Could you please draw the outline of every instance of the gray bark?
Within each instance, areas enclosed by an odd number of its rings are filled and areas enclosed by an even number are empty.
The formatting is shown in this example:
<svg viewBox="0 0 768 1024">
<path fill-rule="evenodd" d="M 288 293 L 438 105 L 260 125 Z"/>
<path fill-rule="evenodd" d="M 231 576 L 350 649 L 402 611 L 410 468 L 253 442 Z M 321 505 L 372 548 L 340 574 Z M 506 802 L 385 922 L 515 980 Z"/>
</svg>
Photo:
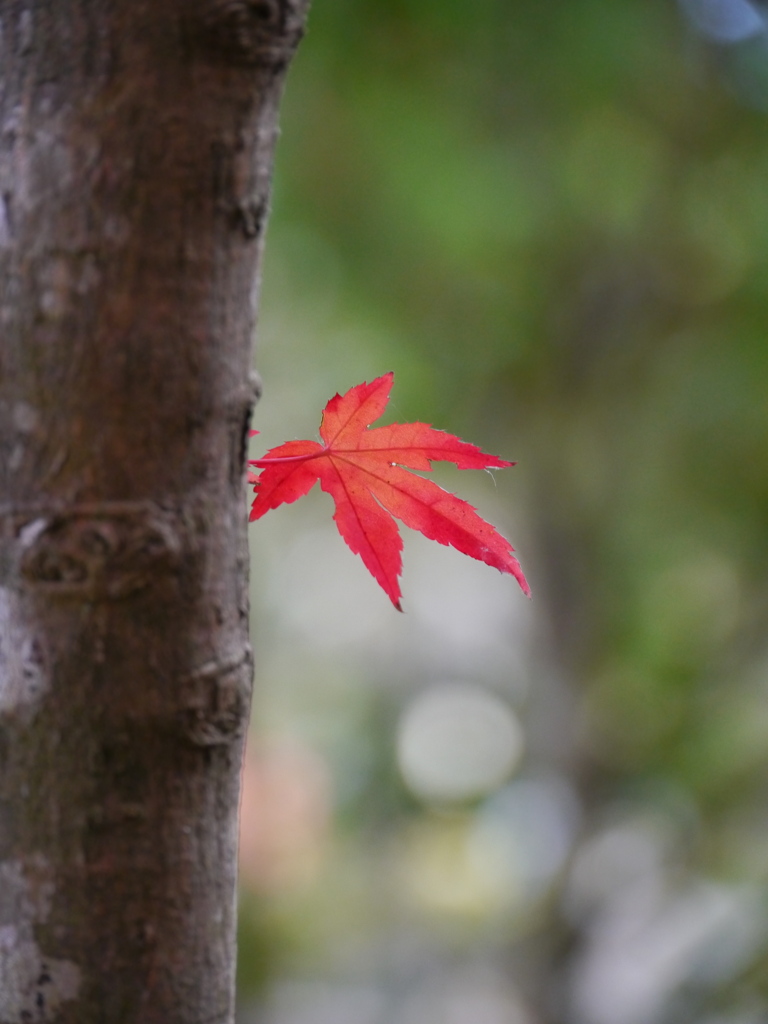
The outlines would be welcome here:
<svg viewBox="0 0 768 1024">
<path fill-rule="evenodd" d="M 237 807 L 242 746 L 249 706 L 251 663 L 247 632 L 244 452 L 254 385 L 248 382 L 258 274 L 282 79 L 301 32 L 306 0 L 0 0 L 0 1023 L 226 1024 L 232 1020 Z"/>
</svg>

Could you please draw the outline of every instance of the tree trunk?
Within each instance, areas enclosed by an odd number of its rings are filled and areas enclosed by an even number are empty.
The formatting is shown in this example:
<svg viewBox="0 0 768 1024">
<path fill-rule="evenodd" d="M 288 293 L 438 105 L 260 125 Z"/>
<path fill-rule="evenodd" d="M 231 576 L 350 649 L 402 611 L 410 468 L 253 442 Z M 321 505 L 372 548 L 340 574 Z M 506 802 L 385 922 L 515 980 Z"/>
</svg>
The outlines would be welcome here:
<svg viewBox="0 0 768 1024">
<path fill-rule="evenodd" d="M 232 1021 L 237 807 L 242 744 L 248 715 L 251 671 L 247 624 L 244 458 L 254 385 L 248 381 L 259 263 L 282 79 L 302 29 L 305 0 L 0 0 L 0 682 L 0 1023 L 221 1024 Z"/>
</svg>

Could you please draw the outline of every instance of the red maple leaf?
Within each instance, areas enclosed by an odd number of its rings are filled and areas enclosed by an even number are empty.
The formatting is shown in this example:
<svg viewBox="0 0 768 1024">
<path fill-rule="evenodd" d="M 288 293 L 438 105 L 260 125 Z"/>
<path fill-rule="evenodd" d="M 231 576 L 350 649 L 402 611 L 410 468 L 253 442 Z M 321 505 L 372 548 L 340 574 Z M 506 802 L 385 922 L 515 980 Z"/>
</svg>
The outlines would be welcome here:
<svg viewBox="0 0 768 1024">
<path fill-rule="evenodd" d="M 318 481 L 335 502 L 334 520 L 343 539 L 360 558 L 400 611 L 400 585 L 402 540 L 393 516 L 426 536 L 514 576 L 527 596 L 531 592 L 509 542 L 479 516 L 472 506 L 433 483 L 404 469 L 431 470 L 431 461 L 451 461 L 460 469 L 507 468 L 515 464 L 485 453 L 477 447 L 423 423 L 396 424 L 368 429 L 386 409 L 394 377 L 392 372 L 332 398 L 323 411 L 320 432 L 323 444 L 309 440 L 291 441 L 269 450 L 263 458 L 248 463 L 262 471 L 248 476 L 257 492 L 249 515 L 252 522 L 280 504 L 296 502 Z"/>
</svg>

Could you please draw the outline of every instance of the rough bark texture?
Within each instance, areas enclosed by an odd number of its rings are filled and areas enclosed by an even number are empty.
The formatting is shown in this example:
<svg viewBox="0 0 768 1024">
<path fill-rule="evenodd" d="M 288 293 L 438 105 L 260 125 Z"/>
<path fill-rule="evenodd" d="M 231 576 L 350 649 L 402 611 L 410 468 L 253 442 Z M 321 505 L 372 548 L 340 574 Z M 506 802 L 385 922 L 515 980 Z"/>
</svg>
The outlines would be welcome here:
<svg viewBox="0 0 768 1024">
<path fill-rule="evenodd" d="M 248 376 L 257 278 L 282 78 L 301 31 L 306 0 L 0 0 L 0 908 L 0 1022 L 223 1024 L 232 1020 L 236 825 L 241 750 L 249 703 L 251 662 L 247 639 L 244 447 L 254 388 Z"/>
</svg>

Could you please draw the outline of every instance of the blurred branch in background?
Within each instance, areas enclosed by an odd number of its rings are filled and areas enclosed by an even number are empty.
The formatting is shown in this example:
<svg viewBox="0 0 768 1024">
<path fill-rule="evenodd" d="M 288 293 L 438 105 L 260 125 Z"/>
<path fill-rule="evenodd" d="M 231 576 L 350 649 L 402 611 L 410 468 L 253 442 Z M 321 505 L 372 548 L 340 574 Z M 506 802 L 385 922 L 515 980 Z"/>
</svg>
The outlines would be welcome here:
<svg viewBox="0 0 768 1024">
<path fill-rule="evenodd" d="M 503 577 L 410 535 L 405 554 L 406 615 L 397 616 L 335 534 L 321 493 L 252 528 L 257 690 L 253 751 L 247 764 L 242 862 L 241 1021 L 269 1024 L 763 1024 L 768 1017 L 768 787 L 768 532 L 768 172 L 766 12 L 750 0 L 597 0 L 551 6 L 532 0 L 318 0 L 288 90 L 266 272 L 259 366 L 266 384 L 256 423 L 265 446 L 313 433 L 315 412 L 335 392 L 392 369 L 399 380 L 391 419 L 431 421 L 519 464 L 513 471 L 474 479 L 466 497 L 515 542 L 535 594 L 529 606 Z"/>
</svg>

